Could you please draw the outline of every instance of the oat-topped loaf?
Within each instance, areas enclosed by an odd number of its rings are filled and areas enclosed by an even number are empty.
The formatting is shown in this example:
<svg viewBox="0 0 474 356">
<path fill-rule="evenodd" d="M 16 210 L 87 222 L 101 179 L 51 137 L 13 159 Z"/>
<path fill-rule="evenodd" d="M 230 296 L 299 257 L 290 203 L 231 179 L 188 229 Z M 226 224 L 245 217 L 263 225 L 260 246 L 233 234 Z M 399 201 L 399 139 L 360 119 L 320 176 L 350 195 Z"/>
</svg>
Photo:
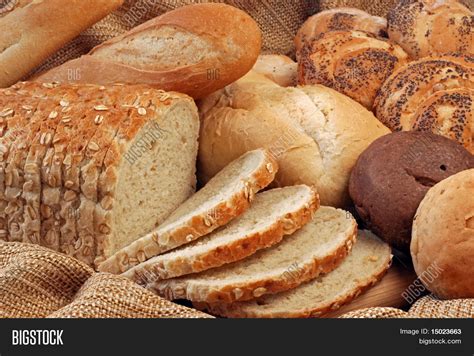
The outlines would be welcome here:
<svg viewBox="0 0 474 356">
<path fill-rule="evenodd" d="M 100 263 L 105 258 L 157 226 L 182 202 L 195 190 L 195 165 L 199 124 L 196 108 L 192 99 L 182 94 L 168 93 L 142 86 L 122 86 L 64 85 L 28 83 L 21 83 L 0 91 L 0 239 L 37 243 L 71 255 L 92 265 Z"/>
<path fill-rule="evenodd" d="M 361 31 L 333 31 L 325 33 L 311 41 L 307 42 L 297 54 L 298 60 L 298 84 L 321 84 L 332 88 L 352 98 L 371 110 L 374 99 L 377 91 L 388 76 L 395 70 L 406 63 L 408 57 L 401 47 L 386 40 Z"/>
<path fill-rule="evenodd" d="M 391 75 L 381 88 L 374 103 L 374 108 L 377 118 L 393 130 L 415 130 L 431 132 L 451 138 L 462 144 L 469 152 L 474 153 L 474 120 L 473 116 L 474 86 L 474 56 L 463 56 L 428 57 L 408 64 Z"/>
<path fill-rule="evenodd" d="M 421 58 L 430 55 L 440 55 L 455 52 L 467 54 L 474 54 L 474 13 L 457 0 L 402 0 L 388 13 L 388 31 L 390 39 L 397 43 L 413 58 Z"/>
</svg>

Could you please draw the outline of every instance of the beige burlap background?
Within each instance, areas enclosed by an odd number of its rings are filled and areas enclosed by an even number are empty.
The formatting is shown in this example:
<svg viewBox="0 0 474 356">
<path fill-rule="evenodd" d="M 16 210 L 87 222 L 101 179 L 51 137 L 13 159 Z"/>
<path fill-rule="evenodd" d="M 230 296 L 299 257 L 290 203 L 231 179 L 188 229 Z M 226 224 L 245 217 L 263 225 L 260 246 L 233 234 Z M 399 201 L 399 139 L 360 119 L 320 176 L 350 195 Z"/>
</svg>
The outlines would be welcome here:
<svg viewBox="0 0 474 356">
<path fill-rule="evenodd" d="M 34 245 L 0 242 L 0 317 L 84 317 L 107 318 L 113 317 L 146 318 L 173 317 L 192 318 L 211 317 L 206 314 L 164 300 L 124 278 L 102 273 L 95 273 L 89 267 L 70 257 Z M 363 9 L 375 15 L 384 16 L 396 0 L 220 0 L 245 10 L 258 22 L 264 37 L 263 51 L 267 53 L 279 53 L 293 56 L 293 36 L 306 18 L 320 10 L 341 6 L 350 6 Z M 91 28 L 87 30 L 53 56 L 35 71 L 47 69 L 86 53 L 94 46 L 162 13 L 183 5 L 199 1 L 183 0 L 125 0 L 124 6 Z M 372 318 L 405 317 L 474 317 L 474 300 L 439 301 L 430 297 L 424 297 L 414 304 L 409 312 L 391 308 L 371 308 L 348 313 L 343 317 L 368 317 Z M 13 8 L 23 6 L 32 0 L 0 0 L 0 16 L 4 15 Z"/>
</svg>

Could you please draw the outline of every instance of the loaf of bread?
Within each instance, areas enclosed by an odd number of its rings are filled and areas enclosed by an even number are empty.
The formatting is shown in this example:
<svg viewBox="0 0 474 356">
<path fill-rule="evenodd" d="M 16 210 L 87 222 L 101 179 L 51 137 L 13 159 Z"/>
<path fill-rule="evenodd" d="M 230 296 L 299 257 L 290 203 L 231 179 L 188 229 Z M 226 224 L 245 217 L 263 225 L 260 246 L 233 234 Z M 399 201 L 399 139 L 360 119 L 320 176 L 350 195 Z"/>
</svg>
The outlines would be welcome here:
<svg viewBox="0 0 474 356">
<path fill-rule="evenodd" d="M 322 205 L 341 207 L 349 203 L 347 189 L 350 172 L 360 154 L 375 139 L 390 132 L 365 108 L 351 99 L 329 88 L 320 85 L 283 88 L 267 78 L 255 73 L 250 73 L 239 81 L 211 95 L 201 102 L 200 109 L 202 120 L 198 169 L 201 181 L 206 182 L 230 162 L 245 152 L 262 147 L 267 148 L 277 160 L 280 168 L 277 173 L 274 186 L 282 186 L 300 184 L 315 186 L 320 196 Z"/>
<path fill-rule="evenodd" d="M 400 0 L 396 6 L 388 12 L 388 32 L 390 39 L 397 43 L 414 59 L 425 57 L 431 55 L 440 55 L 455 52 L 474 55 L 474 13 L 457 0 Z"/>
<path fill-rule="evenodd" d="M 474 298 L 474 266 L 472 262 L 474 258 L 474 169 L 468 169 L 458 173 L 440 182 L 430 189 L 418 208 L 413 225 L 413 235 L 411 245 L 411 253 L 415 269 L 419 278 L 427 288 L 441 298 Z"/>
<path fill-rule="evenodd" d="M 354 30 L 366 32 L 381 37 L 387 37 L 387 22 L 385 18 L 374 16 L 360 9 L 343 7 L 322 11 L 308 18 L 298 31 L 295 37 L 295 47 L 297 51 L 301 50 L 305 43 L 310 42 L 324 33 L 330 31 L 349 30 Z"/>
<path fill-rule="evenodd" d="M 116 83 L 135 84 L 146 84 L 159 89 L 183 92 L 196 99 L 205 96 L 233 82 L 248 72 L 254 65 L 261 49 L 261 33 L 255 21 L 243 11 L 228 5 L 211 3 L 184 6 L 146 22 L 127 33 L 105 42 L 93 49 L 89 54 L 68 62 L 41 75 L 35 79 L 41 82 L 60 82 L 91 83 L 104 85 Z"/>
<path fill-rule="evenodd" d="M 185 95 L 160 91 L 145 87 L 122 86 L 102 87 L 87 85 L 63 85 L 28 83 L 21 83 L 0 91 L 0 133 L 0 223 L 1 239 L 37 243 L 73 256 L 91 265 L 98 264 L 113 253 L 157 226 L 195 190 L 195 166 L 199 121 L 194 101 Z"/>
<path fill-rule="evenodd" d="M 6 87 L 13 84 L 25 76 L 68 42 L 92 25 L 120 6 L 124 0 L 94 0 L 90 1 L 76 0 L 69 0 L 66 7 L 63 0 L 45 0 L 41 1 L 33 1 L 26 5 L 20 4 L 5 16 L 0 18 L 0 87 Z"/>
<path fill-rule="evenodd" d="M 371 110 L 377 91 L 388 76 L 394 71 L 406 63 L 408 57 L 401 47 L 388 41 L 360 31 L 333 31 L 327 32 L 305 44 L 297 53 L 298 63 L 298 84 L 321 84 L 332 88 L 350 97 Z"/>
<path fill-rule="evenodd" d="M 287 56 L 272 54 L 265 54 L 259 56 L 252 70 L 270 79 L 279 85 L 284 87 L 291 86 L 295 86 L 297 83 L 297 63 Z"/>
<path fill-rule="evenodd" d="M 474 153 L 474 56 L 446 56 L 437 58 L 429 57 L 408 64 L 401 68 L 390 76 L 380 89 L 374 104 L 374 110 L 378 119 L 393 130 L 412 130 L 429 131 L 456 140 L 472 153 Z"/>
<path fill-rule="evenodd" d="M 417 208 L 426 193 L 433 185 L 454 174 L 466 169 L 474 168 L 474 156 L 457 143 L 444 137 L 427 132 L 396 132 L 382 137 L 374 141 L 360 156 L 351 174 L 349 192 L 359 215 L 368 228 L 391 245 L 405 252 L 409 252 L 413 217 Z"/>
</svg>

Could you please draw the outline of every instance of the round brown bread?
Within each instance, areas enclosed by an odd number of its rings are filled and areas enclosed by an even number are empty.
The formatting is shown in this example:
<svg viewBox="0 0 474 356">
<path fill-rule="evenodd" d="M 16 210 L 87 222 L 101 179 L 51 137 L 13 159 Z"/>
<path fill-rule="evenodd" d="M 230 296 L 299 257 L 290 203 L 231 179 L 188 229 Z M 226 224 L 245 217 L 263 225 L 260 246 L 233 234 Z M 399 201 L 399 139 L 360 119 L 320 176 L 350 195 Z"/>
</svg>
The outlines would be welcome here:
<svg viewBox="0 0 474 356">
<path fill-rule="evenodd" d="M 374 16 L 360 9 L 345 7 L 338 7 L 338 8 L 322 11 L 308 18 L 298 31 L 294 41 L 297 52 L 303 47 L 304 43 L 308 42 L 325 32 L 341 30 L 357 30 L 367 32 L 377 36 L 387 37 L 387 22 L 385 18 Z"/>
<path fill-rule="evenodd" d="M 407 64 L 391 75 L 382 86 L 374 102 L 374 108 L 377 118 L 393 130 L 412 130 L 429 131 L 458 141 L 472 153 L 474 153 L 474 120 L 472 115 L 474 98 L 474 56 L 463 56 L 429 57 Z"/>
<path fill-rule="evenodd" d="M 421 203 L 418 209 L 414 220 L 411 247 L 411 252 L 416 272 L 423 283 L 436 295 L 443 298 L 474 298 L 474 290 L 474 233 L 474 169 L 470 169 L 458 173 L 440 182 L 430 189 Z"/>
<path fill-rule="evenodd" d="M 360 31 L 333 31 L 325 33 L 303 46 L 298 55 L 298 84 L 321 84 L 332 88 L 352 98 L 371 110 L 377 91 L 388 77 L 397 69 L 406 63 L 408 57 L 401 47 L 388 41 Z"/>
<path fill-rule="evenodd" d="M 474 25 L 474 13 L 457 0 L 402 0 L 388 13 L 388 30 L 389 38 L 397 43 L 413 58 L 421 58 L 430 55 L 439 55 L 454 52 L 474 54 L 474 33 L 472 29 Z"/>
<path fill-rule="evenodd" d="M 359 215 L 371 230 L 393 246 L 405 251 L 409 249 L 411 235 L 412 221 L 419 204 L 431 186 L 460 171 L 474 167 L 474 157 L 461 146 L 453 141 L 435 134 L 412 131 L 393 133 L 382 137 L 373 142 L 360 156 L 352 172 L 349 185 L 349 192 Z"/>
</svg>

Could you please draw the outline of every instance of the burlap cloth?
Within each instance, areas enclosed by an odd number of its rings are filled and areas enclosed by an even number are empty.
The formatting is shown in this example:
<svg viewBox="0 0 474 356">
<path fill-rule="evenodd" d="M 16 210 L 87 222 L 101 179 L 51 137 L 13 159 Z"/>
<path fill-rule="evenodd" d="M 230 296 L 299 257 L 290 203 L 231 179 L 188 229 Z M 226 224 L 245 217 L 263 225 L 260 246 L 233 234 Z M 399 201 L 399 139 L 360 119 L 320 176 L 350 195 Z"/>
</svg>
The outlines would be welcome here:
<svg viewBox="0 0 474 356">
<path fill-rule="evenodd" d="M 169 317 L 192 318 L 211 317 L 206 314 L 164 300 L 124 278 L 102 273 L 96 273 L 84 264 L 70 257 L 34 245 L 0 242 L 0 317 L 44 317 L 149 318 Z M 363 9 L 375 15 L 384 16 L 396 0 L 233 0 L 221 1 L 243 9 L 257 21 L 264 35 L 263 52 L 284 54 L 294 57 L 293 38 L 297 30 L 307 17 L 321 10 L 341 6 L 349 6 Z M 80 35 L 73 41 L 58 52 L 39 68 L 35 72 L 47 69 L 88 52 L 91 48 L 104 41 L 122 33 L 139 24 L 174 8 L 197 1 L 185 0 L 126 0 L 123 7 Z M 408 312 L 392 308 L 371 308 L 348 313 L 343 317 L 369 317 L 377 318 L 400 317 L 474 317 L 474 300 L 439 301 L 431 297 L 424 297 L 415 303 Z M 11 9 L 23 6 L 32 0 L 0 0 L 0 11 L 7 12 Z"/>
</svg>

